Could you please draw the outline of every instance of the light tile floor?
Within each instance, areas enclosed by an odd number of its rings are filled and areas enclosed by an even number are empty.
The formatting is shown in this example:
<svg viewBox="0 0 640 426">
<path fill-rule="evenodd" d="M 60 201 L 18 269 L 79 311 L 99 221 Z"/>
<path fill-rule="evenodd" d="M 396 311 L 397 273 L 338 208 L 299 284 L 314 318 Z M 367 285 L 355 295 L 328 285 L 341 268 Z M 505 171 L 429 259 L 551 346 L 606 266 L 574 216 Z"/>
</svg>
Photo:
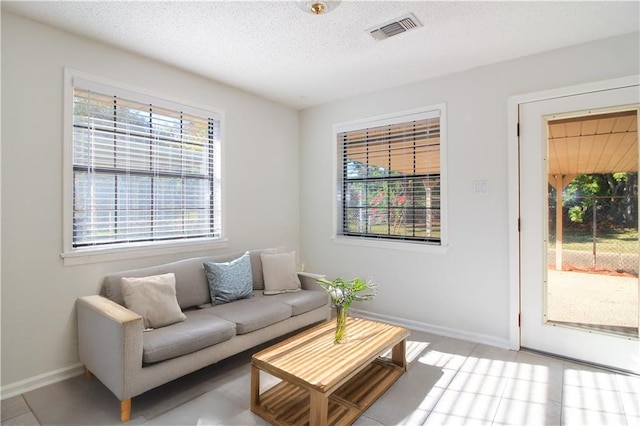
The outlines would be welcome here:
<svg viewBox="0 0 640 426">
<path fill-rule="evenodd" d="M 640 426 L 640 377 L 627 375 L 525 351 L 516 352 L 412 330 L 407 346 L 408 370 L 355 424 L 360 426 L 367 425 L 614 425 Z M 131 425 L 265 425 L 264 421 L 249 411 L 250 352 L 246 352 L 134 398 Z M 89 380 L 80 376 L 2 401 L 2 425 L 94 425 L 119 424 L 119 401 L 96 379 Z M 261 386 L 265 389 L 277 383 L 277 379 L 262 373 Z"/>
</svg>

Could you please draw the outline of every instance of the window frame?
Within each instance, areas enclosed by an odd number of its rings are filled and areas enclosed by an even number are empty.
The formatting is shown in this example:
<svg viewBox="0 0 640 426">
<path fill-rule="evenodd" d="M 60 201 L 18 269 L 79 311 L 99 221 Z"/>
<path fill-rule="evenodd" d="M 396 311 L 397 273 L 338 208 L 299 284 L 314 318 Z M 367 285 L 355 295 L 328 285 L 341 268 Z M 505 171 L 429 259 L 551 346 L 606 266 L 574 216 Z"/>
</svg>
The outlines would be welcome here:
<svg viewBox="0 0 640 426">
<path fill-rule="evenodd" d="M 225 216 L 224 141 L 225 120 L 223 110 L 157 93 L 145 89 L 66 67 L 64 73 L 63 140 L 63 201 L 62 216 L 63 244 L 61 257 L 65 266 L 70 266 L 91 263 L 205 250 L 213 248 L 220 248 L 228 246 L 228 241 L 225 236 Z M 74 105 L 74 89 L 77 83 L 81 86 L 89 85 L 91 89 L 140 101 L 152 103 L 157 106 L 174 107 L 178 105 L 186 111 L 209 115 L 219 121 L 220 140 L 219 151 L 219 170 L 215 173 L 220 179 L 221 201 L 220 237 L 208 237 L 159 241 L 149 241 L 98 246 L 73 247 L 73 186 L 74 172 L 73 155 L 74 143 L 73 139 Z"/>
<path fill-rule="evenodd" d="M 438 254 L 445 254 L 448 250 L 448 245 L 447 180 L 447 126 L 446 103 L 442 103 L 423 107 L 334 124 L 332 129 L 333 187 L 333 210 L 332 233 L 331 240 L 336 244 L 414 251 Z M 439 115 L 440 126 L 440 242 L 436 243 L 367 236 L 342 235 L 338 210 L 343 208 L 342 202 L 340 198 L 342 181 L 339 175 L 339 165 L 342 160 L 342 153 L 338 152 L 339 134 L 346 132 L 387 125 L 408 122 L 432 116 L 436 111 Z"/>
</svg>

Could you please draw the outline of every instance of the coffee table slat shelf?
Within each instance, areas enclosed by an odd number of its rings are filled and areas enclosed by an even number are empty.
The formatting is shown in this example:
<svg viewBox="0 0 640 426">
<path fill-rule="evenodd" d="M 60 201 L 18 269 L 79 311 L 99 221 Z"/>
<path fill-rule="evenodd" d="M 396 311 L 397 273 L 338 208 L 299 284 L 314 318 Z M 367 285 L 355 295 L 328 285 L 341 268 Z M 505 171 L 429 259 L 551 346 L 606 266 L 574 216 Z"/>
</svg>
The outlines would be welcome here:
<svg viewBox="0 0 640 426">
<path fill-rule="evenodd" d="M 406 370 L 405 347 L 409 332 L 404 328 L 362 319 L 349 318 L 348 324 L 349 336 L 344 344 L 333 345 L 334 321 L 328 321 L 256 354 L 252 358 L 251 410 L 274 425 L 347 425 L 352 423 L 382 395 Z M 259 395 L 259 373 L 260 369 L 279 378 L 283 381 Z M 378 356 L 391 348 L 391 359 Z"/>
</svg>

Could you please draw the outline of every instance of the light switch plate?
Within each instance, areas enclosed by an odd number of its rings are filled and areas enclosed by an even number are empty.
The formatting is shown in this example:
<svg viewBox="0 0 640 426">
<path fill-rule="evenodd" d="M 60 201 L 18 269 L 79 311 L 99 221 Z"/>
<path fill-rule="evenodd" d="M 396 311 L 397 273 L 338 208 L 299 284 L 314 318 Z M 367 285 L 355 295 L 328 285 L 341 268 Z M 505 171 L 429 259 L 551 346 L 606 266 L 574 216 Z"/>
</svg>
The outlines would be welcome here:
<svg viewBox="0 0 640 426">
<path fill-rule="evenodd" d="M 487 195 L 488 191 L 488 182 L 485 180 L 477 180 L 473 182 L 473 192 L 477 194 Z"/>
</svg>

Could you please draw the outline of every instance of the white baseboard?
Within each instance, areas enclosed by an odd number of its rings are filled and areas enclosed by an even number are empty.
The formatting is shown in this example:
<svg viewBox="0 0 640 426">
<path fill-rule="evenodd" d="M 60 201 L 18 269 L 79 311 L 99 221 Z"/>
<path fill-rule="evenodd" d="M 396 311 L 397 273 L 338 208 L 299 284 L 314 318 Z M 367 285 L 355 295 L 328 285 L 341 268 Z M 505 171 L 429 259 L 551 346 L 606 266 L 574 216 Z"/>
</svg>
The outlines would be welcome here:
<svg viewBox="0 0 640 426">
<path fill-rule="evenodd" d="M 368 319 L 381 321 L 401 326 L 410 329 L 444 336 L 488 345 L 510 350 L 510 344 L 509 339 L 503 339 L 483 334 L 464 331 L 430 324 L 371 312 L 351 308 L 350 312 L 356 316 Z"/>
<path fill-rule="evenodd" d="M 50 384 L 56 383 L 84 373 L 84 366 L 79 363 L 70 366 L 55 370 L 13 383 L 0 388 L 0 399 L 2 400 L 16 396 L 32 390 L 40 388 Z"/>
</svg>

